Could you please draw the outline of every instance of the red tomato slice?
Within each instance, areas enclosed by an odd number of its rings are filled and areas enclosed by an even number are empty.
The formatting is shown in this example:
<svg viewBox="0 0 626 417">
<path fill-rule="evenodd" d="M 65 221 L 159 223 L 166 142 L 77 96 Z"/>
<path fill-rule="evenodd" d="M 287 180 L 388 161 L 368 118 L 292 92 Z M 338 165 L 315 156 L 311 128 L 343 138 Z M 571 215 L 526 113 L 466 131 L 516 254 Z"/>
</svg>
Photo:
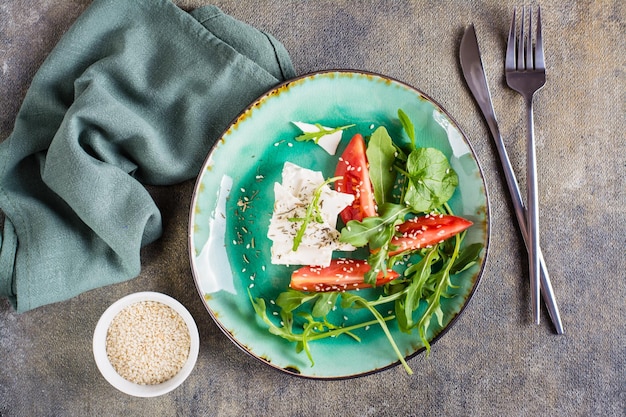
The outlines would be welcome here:
<svg viewBox="0 0 626 417">
<path fill-rule="evenodd" d="M 341 291 L 367 288 L 372 286 L 363 282 L 364 276 L 370 269 L 370 265 L 364 260 L 359 260 L 343 258 L 333 259 L 328 267 L 305 266 L 297 270 L 292 273 L 290 287 L 295 290 L 317 292 Z M 386 273 L 386 277 L 382 271 L 377 275 L 376 285 L 382 285 L 398 277 L 398 273 L 390 269 Z"/>
<path fill-rule="evenodd" d="M 389 252 L 390 257 L 406 250 L 425 248 L 441 242 L 457 234 L 470 227 L 473 223 L 463 218 L 451 215 L 442 215 L 436 214 L 418 217 L 408 220 L 397 227 L 398 235 L 392 239 L 391 244 L 398 248 Z"/>
<path fill-rule="evenodd" d="M 351 140 L 339 159 L 334 176 L 343 177 L 335 182 L 335 190 L 339 192 L 355 195 L 355 199 L 351 206 L 345 208 L 340 214 L 344 223 L 353 220 L 361 221 L 363 218 L 377 215 L 375 201 L 373 195 L 373 189 L 369 175 L 368 162 L 367 162 L 365 141 L 361 134 L 355 134 Z"/>
</svg>

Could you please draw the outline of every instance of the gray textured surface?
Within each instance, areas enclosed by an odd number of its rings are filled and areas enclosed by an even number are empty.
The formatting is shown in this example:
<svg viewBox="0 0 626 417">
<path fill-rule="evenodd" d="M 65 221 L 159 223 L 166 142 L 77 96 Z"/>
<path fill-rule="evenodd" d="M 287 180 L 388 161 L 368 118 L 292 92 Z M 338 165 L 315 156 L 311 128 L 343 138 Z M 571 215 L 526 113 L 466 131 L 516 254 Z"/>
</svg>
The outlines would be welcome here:
<svg viewBox="0 0 626 417">
<path fill-rule="evenodd" d="M 626 409 L 626 225 L 626 82 L 625 37 L 626 7 L 622 1 L 542 1 L 549 81 L 536 99 L 536 109 L 542 242 L 567 334 L 556 337 L 544 311 L 541 326 L 531 325 L 526 273 L 526 259 L 490 137 L 462 78 L 458 63 L 458 46 L 464 25 L 475 23 L 500 125 L 523 187 L 524 123 L 521 97 L 504 86 L 502 61 L 513 2 L 309 1 L 214 1 L 229 14 L 275 35 L 289 49 L 298 74 L 326 68 L 356 68 L 384 73 L 418 87 L 439 102 L 456 118 L 477 152 L 486 175 L 491 199 L 492 240 L 484 278 L 468 309 L 454 327 L 433 346 L 432 356 L 411 359 L 414 376 L 407 376 L 401 367 L 354 380 L 325 382 L 300 379 L 277 372 L 241 352 L 211 322 L 195 289 L 187 258 L 187 216 L 193 183 L 150 189 L 164 215 L 164 236 L 143 251 L 141 276 L 126 283 L 91 291 L 71 300 L 17 315 L 5 300 L 0 300 L 0 416 L 175 415 L 257 415 L 302 416 L 306 415 L 391 416 L 447 415 L 520 416 L 532 415 L 623 416 Z M 150 289 L 170 294 L 187 306 L 198 323 L 201 335 L 199 363 L 188 380 L 172 393 L 155 399 L 136 399 L 116 392 L 100 375 L 91 356 L 91 334 L 99 317 L 109 304 L 127 293 Z M 8 136 L 29 82 L 51 48 L 89 2 L 82 0 L 11 0 L 0 3 L 0 141 Z M 186 10 L 206 3 L 201 0 L 177 1 Z"/>
</svg>

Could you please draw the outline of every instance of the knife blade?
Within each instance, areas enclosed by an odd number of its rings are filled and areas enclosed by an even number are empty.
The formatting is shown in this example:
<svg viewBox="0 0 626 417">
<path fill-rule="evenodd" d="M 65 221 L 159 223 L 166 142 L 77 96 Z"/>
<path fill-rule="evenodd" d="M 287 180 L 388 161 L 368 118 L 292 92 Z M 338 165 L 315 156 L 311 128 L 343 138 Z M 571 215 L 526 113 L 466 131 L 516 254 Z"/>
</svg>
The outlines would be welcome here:
<svg viewBox="0 0 626 417">
<path fill-rule="evenodd" d="M 526 220 L 526 210 L 521 196 L 520 189 L 503 141 L 499 129 L 479 49 L 474 25 L 470 24 L 466 29 L 460 44 L 460 60 L 462 71 L 468 86 L 480 108 L 495 143 L 513 205 L 517 221 L 525 244 L 528 249 L 528 232 Z M 548 271 L 540 248 L 538 254 L 541 272 L 540 284 L 543 299 L 557 334 L 564 334 L 563 326 Z"/>
</svg>

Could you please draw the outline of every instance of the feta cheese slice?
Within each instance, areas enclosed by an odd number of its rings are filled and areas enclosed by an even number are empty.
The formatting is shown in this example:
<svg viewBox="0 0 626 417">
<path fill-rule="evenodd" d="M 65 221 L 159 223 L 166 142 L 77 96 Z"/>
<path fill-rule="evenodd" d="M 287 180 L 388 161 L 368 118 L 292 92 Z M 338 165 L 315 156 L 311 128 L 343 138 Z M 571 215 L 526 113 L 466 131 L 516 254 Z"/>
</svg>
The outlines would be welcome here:
<svg viewBox="0 0 626 417">
<path fill-rule="evenodd" d="M 356 249 L 351 245 L 339 242 L 340 233 L 336 229 L 337 215 L 354 200 L 354 196 L 332 190 L 328 185 L 324 185 L 321 190 L 319 204 L 323 222 L 310 221 L 296 251 L 292 251 L 295 238 L 302 225 L 302 221 L 293 221 L 293 219 L 304 218 L 308 207 L 312 200 L 315 191 L 324 181 L 323 175 L 319 172 L 300 167 L 290 162 L 285 162 L 282 173 L 282 183 L 274 183 L 275 202 L 274 209 L 267 235 L 272 242 L 271 255 L 273 264 L 288 265 L 307 265 L 328 266 L 332 258 L 332 251 L 337 250 L 349 251 Z"/>
<path fill-rule="evenodd" d="M 318 145 L 331 155 L 335 155 L 337 147 L 341 140 L 343 131 L 340 130 L 333 133 L 321 136 L 317 142 Z M 296 121 L 291 123 L 295 125 L 304 133 L 311 133 L 320 131 L 319 127 L 314 124 Z M 332 130 L 331 128 L 325 127 L 323 126 L 324 129 Z"/>
</svg>

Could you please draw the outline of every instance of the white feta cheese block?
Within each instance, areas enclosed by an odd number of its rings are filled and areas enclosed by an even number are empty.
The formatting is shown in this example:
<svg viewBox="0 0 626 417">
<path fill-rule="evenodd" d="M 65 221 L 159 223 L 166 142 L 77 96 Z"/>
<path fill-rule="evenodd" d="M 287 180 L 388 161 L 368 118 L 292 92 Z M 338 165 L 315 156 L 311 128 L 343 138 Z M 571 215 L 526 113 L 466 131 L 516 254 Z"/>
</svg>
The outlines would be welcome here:
<svg viewBox="0 0 626 417">
<path fill-rule="evenodd" d="M 302 225 L 302 221 L 292 220 L 305 218 L 307 209 L 313 198 L 315 190 L 324 182 L 323 175 L 319 172 L 300 167 L 290 162 L 285 162 L 282 173 L 282 183 L 274 183 L 275 202 L 274 208 L 267 236 L 273 242 L 271 250 L 272 263 L 283 265 L 308 265 L 329 266 L 334 250 L 350 251 L 356 249 L 351 245 L 339 242 L 340 233 L 336 229 L 337 215 L 354 200 L 354 196 L 332 190 L 328 185 L 324 185 L 321 190 L 319 205 L 323 222 L 312 221 L 308 223 L 304 234 L 297 250 L 293 251 L 294 241 L 298 232 Z"/>
<path fill-rule="evenodd" d="M 318 145 L 331 155 L 335 155 L 337 147 L 341 140 L 343 131 L 339 129 L 339 131 L 321 136 L 317 142 Z M 291 122 L 295 125 L 304 133 L 311 133 L 320 131 L 319 127 L 313 124 L 295 121 L 297 122 Z M 323 128 L 329 130 L 333 129 L 323 126 Z"/>
<path fill-rule="evenodd" d="M 282 171 L 282 186 L 293 196 L 302 202 L 307 206 L 312 198 L 316 188 L 324 182 L 324 178 L 321 172 L 307 169 L 290 162 L 285 162 Z"/>
</svg>

